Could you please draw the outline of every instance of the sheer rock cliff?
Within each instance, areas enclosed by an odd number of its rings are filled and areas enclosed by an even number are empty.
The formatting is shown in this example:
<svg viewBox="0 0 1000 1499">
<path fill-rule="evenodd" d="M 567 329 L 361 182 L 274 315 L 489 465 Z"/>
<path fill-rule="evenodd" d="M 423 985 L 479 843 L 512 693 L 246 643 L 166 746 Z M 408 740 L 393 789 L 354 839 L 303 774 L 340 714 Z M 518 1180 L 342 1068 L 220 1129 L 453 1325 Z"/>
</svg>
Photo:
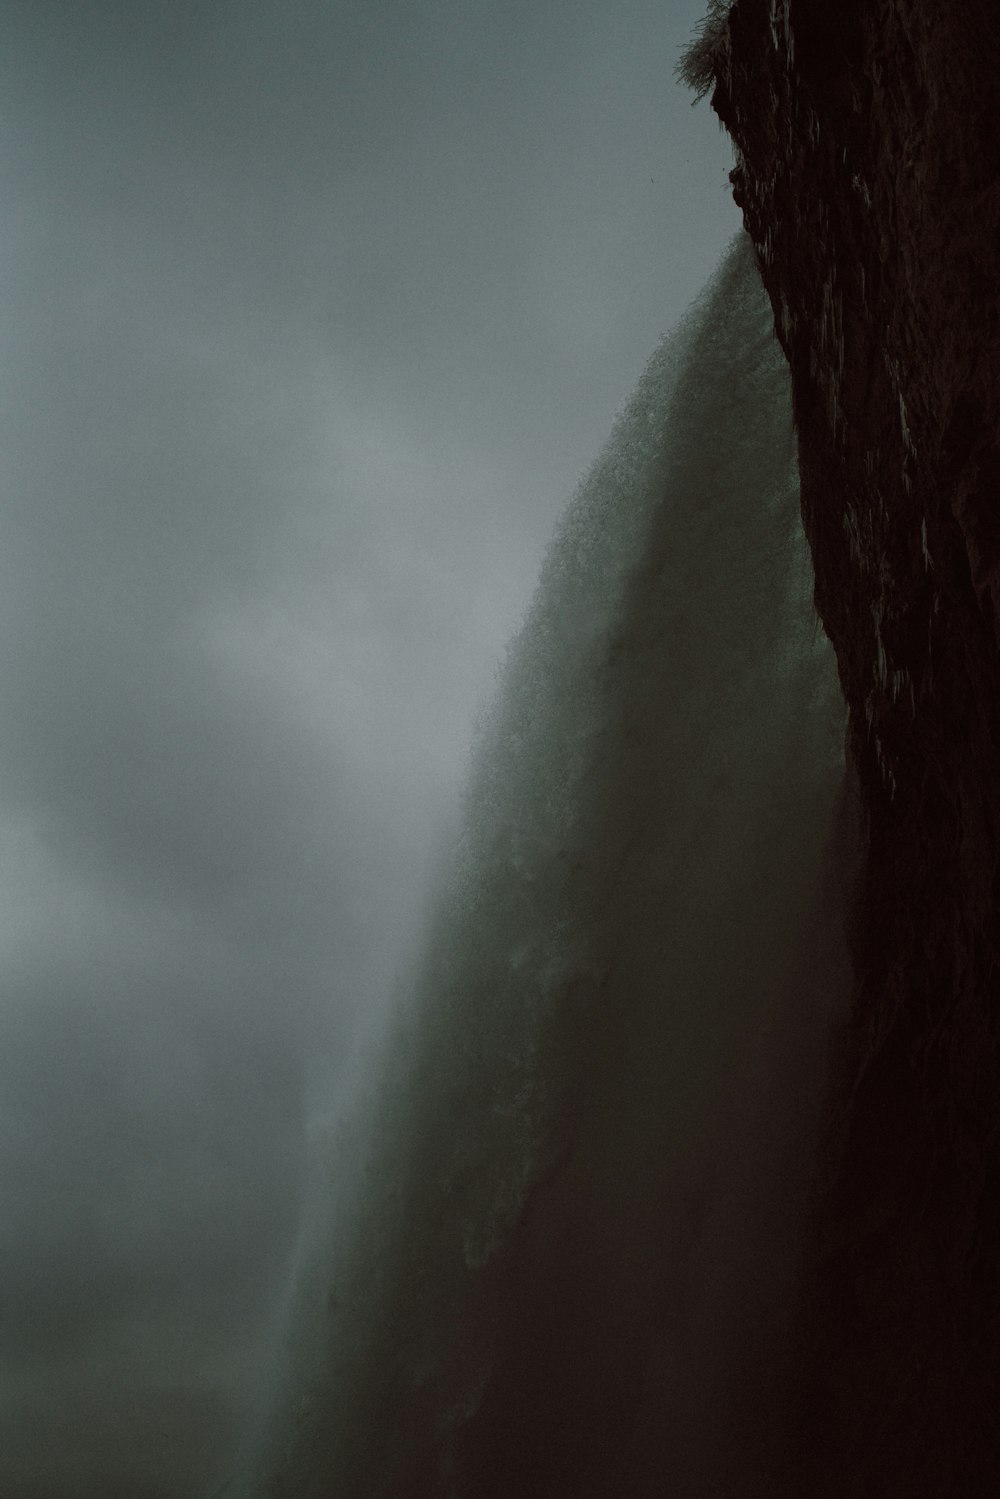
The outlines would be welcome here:
<svg viewBox="0 0 1000 1499">
<path fill-rule="evenodd" d="M 1000 311 L 1000 7 L 988 0 L 739 0 L 714 6 L 684 72 L 711 100 L 737 148 L 733 182 L 791 370 L 806 530 L 814 558 L 817 606 L 835 649 L 850 716 L 849 750 L 860 780 L 866 848 L 852 931 L 855 995 L 839 1053 L 811 1228 L 799 1322 L 801 1369 L 795 1392 L 796 1495 L 980 1496 L 1000 1492 Z"/>
</svg>

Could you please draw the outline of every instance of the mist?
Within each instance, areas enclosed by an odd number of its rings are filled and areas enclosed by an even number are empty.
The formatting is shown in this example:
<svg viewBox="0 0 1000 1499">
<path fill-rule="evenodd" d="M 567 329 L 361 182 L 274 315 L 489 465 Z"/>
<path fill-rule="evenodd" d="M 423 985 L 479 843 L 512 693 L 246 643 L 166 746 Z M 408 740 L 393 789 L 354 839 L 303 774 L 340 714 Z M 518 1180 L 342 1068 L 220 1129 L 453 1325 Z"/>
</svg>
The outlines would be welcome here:
<svg viewBox="0 0 1000 1499">
<path fill-rule="evenodd" d="M 370 1068 L 372 1087 L 330 1144 L 331 1183 L 315 1193 L 283 1316 L 271 1395 L 235 1493 L 255 1499 L 465 1499 L 694 1495 L 790 1493 L 786 1440 L 799 1257 L 831 1045 L 850 988 L 844 926 L 853 857 L 853 796 L 843 757 L 844 710 L 832 650 L 817 621 L 802 523 L 788 375 L 747 235 L 740 234 L 694 307 L 655 352 L 602 452 L 560 520 L 529 615 L 509 650 L 496 698 L 478 733 L 459 837 L 420 953 Z"/>
<path fill-rule="evenodd" d="M 436 871 L 455 824 L 474 722 L 531 596 L 546 538 L 656 343 L 700 287 L 737 223 L 726 180 L 729 150 L 705 107 L 693 110 L 671 75 L 701 6 L 415 5 L 5 3 L 0 54 L 3 569 L 0 671 L 0 965 L 0 1176 L 6 1209 L 1 1231 L 0 1488 L 23 1499 L 174 1499 L 217 1483 L 257 1388 L 323 1125 L 358 1084 L 359 1057 L 417 943 Z"/>
</svg>

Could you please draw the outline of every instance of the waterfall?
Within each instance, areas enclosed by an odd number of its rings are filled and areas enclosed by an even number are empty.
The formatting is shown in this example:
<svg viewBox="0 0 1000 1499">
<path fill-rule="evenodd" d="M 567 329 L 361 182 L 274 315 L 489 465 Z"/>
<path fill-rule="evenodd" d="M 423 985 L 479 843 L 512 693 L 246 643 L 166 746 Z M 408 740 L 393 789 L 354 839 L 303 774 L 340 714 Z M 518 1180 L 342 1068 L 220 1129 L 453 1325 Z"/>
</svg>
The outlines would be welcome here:
<svg viewBox="0 0 1000 1499">
<path fill-rule="evenodd" d="M 847 984 L 841 924 L 852 834 L 843 760 L 843 710 L 832 653 L 813 612 L 811 564 L 801 530 L 788 380 L 748 241 L 740 235 L 688 315 L 655 353 L 601 455 L 571 501 L 546 558 L 533 604 L 506 657 L 495 700 L 480 724 L 465 796 L 463 828 L 410 984 L 371 1063 L 370 1087 L 336 1141 L 293 1275 L 267 1416 L 239 1492 L 261 1499 L 489 1499 L 763 1493 L 775 1479 L 799 1236 L 825 1079 L 829 1035 Z"/>
</svg>

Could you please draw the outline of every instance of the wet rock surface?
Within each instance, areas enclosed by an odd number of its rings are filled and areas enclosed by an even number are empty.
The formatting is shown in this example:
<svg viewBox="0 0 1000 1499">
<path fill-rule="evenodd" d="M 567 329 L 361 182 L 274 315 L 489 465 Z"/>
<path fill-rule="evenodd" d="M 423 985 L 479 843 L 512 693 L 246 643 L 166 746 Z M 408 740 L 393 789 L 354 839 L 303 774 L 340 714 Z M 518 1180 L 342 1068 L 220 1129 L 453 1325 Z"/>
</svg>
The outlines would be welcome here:
<svg viewBox="0 0 1000 1499">
<path fill-rule="evenodd" d="M 792 372 L 806 529 L 815 561 L 817 605 L 834 646 L 850 714 L 849 747 L 860 778 L 867 848 L 852 936 L 856 977 L 815 1198 L 800 1324 L 801 1372 L 795 1392 L 796 1495 L 975 1496 L 1000 1493 L 1000 363 L 1000 9 L 990 0 L 739 0 L 710 24 L 698 66 L 714 75 L 713 104 L 738 148 L 733 181 Z"/>
</svg>

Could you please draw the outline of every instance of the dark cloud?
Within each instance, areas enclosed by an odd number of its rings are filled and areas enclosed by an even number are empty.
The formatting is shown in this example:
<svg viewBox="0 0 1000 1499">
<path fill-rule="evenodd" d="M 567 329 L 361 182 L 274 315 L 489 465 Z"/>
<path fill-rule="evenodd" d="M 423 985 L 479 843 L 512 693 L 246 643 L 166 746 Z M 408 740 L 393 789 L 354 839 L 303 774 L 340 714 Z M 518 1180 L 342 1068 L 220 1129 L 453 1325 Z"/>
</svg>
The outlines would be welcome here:
<svg viewBox="0 0 1000 1499">
<path fill-rule="evenodd" d="M 246 1395 L 303 1190 L 307 1120 L 347 1078 L 358 1021 L 378 1008 L 416 930 L 429 869 L 455 808 L 473 712 L 529 593 L 543 540 L 656 341 L 703 280 L 734 223 L 716 127 L 671 82 L 700 3 L 571 7 L 447 0 L 374 7 L 369 3 L 143 4 L 8 0 L 0 8 L 0 277 L 0 626 L 0 978 L 0 1190 L 0 1489 L 27 1499 L 191 1496 L 221 1461 Z"/>
</svg>

